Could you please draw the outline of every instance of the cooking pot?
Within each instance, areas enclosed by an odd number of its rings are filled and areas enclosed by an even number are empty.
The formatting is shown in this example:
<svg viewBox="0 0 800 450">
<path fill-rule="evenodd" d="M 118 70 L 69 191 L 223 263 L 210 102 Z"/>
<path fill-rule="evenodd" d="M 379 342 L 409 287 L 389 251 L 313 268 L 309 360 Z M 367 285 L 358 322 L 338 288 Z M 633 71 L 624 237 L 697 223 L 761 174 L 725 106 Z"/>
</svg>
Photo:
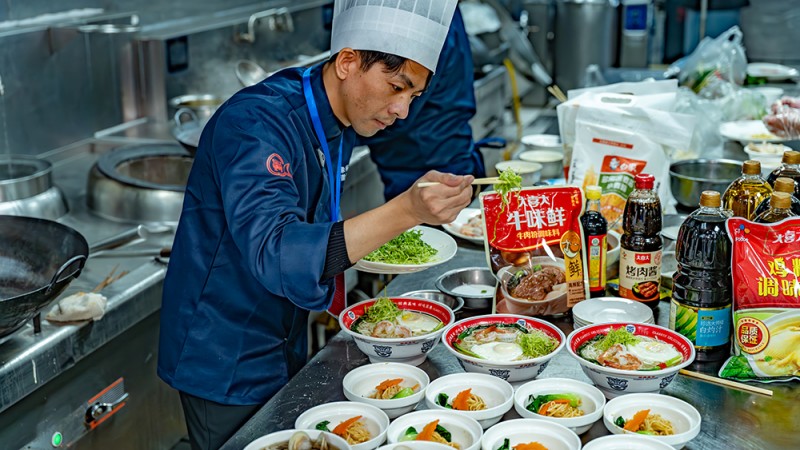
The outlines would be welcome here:
<svg viewBox="0 0 800 450">
<path fill-rule="evenodd" d="M 61 190 L 52 184 L 52 166 L 48 161 L 28 156 L 13 155 L 6 157 L 0 157 L 0 214 L 41 218 L 54 220 L 64 215 L 68 210 L 66 200 Z"/>
<path fill-rule="evenodd" d="M 81 234 L 72 228 L 53 221 L 36 218 L 12 216 L 0 216 L 0 338 L 8 335 L 22 327 L 26 321 L 34 317 L 64 290 L 74 278 L 79 276 L 87 258 L 89 250 L 87 242 Z"/>
<path fill-rule="evenodd" d="M 191 94 L 171 98 L 168 103 L 171 109 L 177 111 L 184 109 L 191 110 L 197 118 L 204 122 L 210 119 L 214 113 L 225 100 L 223 97 L 211 94 Z"/>
<path fill-rule="evenodd" d="M 175 112 L 174 120 L 175 124 L 172 128 L 172 134 L 181 145 L 193 156 L 195 155 L 203 129 L 207 121 L 203 121 L 191 110 L 187 108 L 182 108 Z"/>
</svg>

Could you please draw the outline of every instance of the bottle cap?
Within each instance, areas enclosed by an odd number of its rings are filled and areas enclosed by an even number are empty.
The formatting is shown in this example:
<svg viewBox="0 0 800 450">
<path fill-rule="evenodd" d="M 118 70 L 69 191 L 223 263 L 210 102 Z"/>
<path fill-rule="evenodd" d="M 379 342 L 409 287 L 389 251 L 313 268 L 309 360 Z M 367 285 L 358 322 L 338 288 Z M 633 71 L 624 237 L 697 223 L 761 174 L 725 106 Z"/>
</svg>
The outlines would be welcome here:
<svg viewBox="0 0 800 450">
<path fill-rule="evenodd" d="M 643 173 L 635 176 L 635 189 L 653 189 L 655 180 L 655 177 L 651 174 L 647 174 Z"/>
<path fill-rule="evenodd" d="M 586 198 L 589 200 L 600 200 L 602 196 L 602 188 L 599 186 L 595 185 L 591 185 L 586 187 Z"/>
<path fill-rule="evenodd" d="M 781 208 L 785 209 L 791 207 L 791 195 L 787 193 L 783 192 L 776 192 L 772 194 L 770 201 L 770 205 L 773 209 L 776 208 Z"/>
<path fill-rule="evenodd" d="M 793 179 L 786 177 L 780 177 L 775 180 L 774 186 L 774 190 L 778 192 L 784 192 L 788 193 L 793 194 L 795 190 L 795 182 Z"/>
<path fill-rule="evenodd" d="M 716 191 L 707 191 L 702 191 L 699 204 L 704 207 L 719 208 L 721 205 L 720 193 Z"/>
<path fill-rule="evenodd" d="M 800 152 L 790 150 L 784 152 L 782 159 L 782 163 L 787 164 L 800 164 Z"/>
<path fill-rule="evenodd" d="M 742 168 L 742 173 L 746 175 L 761 175 L 761 162 L 754 160 L 748 160 L 743 163 Z"/>
</svg>

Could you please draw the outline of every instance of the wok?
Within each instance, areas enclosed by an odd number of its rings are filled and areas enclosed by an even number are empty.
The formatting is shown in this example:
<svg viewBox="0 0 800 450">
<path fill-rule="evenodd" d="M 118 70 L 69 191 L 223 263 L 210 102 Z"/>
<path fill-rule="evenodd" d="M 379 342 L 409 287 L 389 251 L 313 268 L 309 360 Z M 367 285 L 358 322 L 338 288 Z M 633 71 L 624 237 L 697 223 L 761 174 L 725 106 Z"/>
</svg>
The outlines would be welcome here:
<svg viewBox="0 0 800 450">
<path fill-rule="evenodd" d="M 175 112 L 174 120 L 174 124 L 172 128 L 172 133 L 175 138 L 193 157 L 196 153 L 202 131 L 205 125 L 205 121 L 201 121 L 193 111 L 187 108 L 182 108 Z M 189 117 L 185 121 L 184 117 Z"/>
<path fill-rule="evenodd" d="M 79 276 L 88 256 L 89 249 L 86 239 L 76 230 L 53 221 L 28 217 L 0 215 L 0 338 L 10 334 L 23 326 L 26 321 L 34 317 L 64 290 L 71 281 Z"/>
</svg>

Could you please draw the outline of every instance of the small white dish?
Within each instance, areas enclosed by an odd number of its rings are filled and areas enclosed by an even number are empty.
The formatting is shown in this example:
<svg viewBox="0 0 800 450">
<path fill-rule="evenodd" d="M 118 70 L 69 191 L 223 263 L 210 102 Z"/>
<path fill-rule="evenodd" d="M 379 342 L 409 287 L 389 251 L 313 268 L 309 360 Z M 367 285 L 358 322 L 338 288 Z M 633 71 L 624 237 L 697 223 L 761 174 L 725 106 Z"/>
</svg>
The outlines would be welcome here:
<svg viewBox="0 0 800 450">
<path fill-rule="evenodd" d="M 404 415 L 394 420 L 388 428 L 387 435 L 389 443 L 401 442 L 406 430 L 410 427 L 414 427 L 417 432 L 421 432 L 425 425 L 439 419 L 438 424 L 448 430 L 452 437 L 451 441 L 457 443 L 461 450 L 476 450 L 480 448 L 483 431 L 480 425 L 476 420 L 452 411 L 440 410 L 424 410 L 422 411 L 415 411 Z"/>
<path fill-rule="evenodd" d="M 642 303 L 627 299 L 612 297 L 600 297 L 582 301 L 576 304 L 573 308 L 573 317 L 576 322 L 578 321 L 588 324 L 593 324 L 617 322 L 646 323 L 653 320 L 653 313 L 651 309 Z"/>
<path fill-rule="evenodd" d="M 595 422 L 601 418 L 606 401 L 602 392 L 594 386 L 575 380 L 564 378 L 549 378 L 531 381 L 520 386 L 514 392 L 514 408 L 521 417 L 526 418 L 545 420 L 565 426 L 577 434 L 582 434 L 589 430 Z M 585 414 L 578 417 L 562 418 L 539 415 L 535 412 L 529 411 L 526 407 L 529 403 L 529 396 L 534 396 L 552 394 L 563 394 L 572 393 L 581 397 L 581 403 L 579 407 Z"/>
<path fill-rule="evenodd" d="M 299 430 L 293 429 L 291 430 L 285 430 L 272 433 L 266 435 L 258 438 L 248 444 L 243 450 L 262 450 L 276 444 L 287 441 L 296 433 L 301 431 L 307 434 L 312 441 L 318 439 L 321 433 L 324 433 L 326 439 L 329 444 L 336 447 L 340 450 L 351 450 L 351 446 L 343 439 L 336 435 L 318 430 Z"/>
<path fill-rule="evenodd" d="M 563 160 L 564 156 L 562 151 L 554 150 L 532 150 L 519 153 L 519 159 L 522 161 L 531 162 L 541 164 L 543 167 L 541 176 L 546 179 L 558 178 L 563 176 Z"/>
<path fill-rule="evenodd" d="M 345 397 L 350 401 L 363 403 L 374 406 L 384 411 L 391 420 L 413 410 L 424 396 L 430 381 L 428 376 L 423 370 L 411 365 L 399 363 L 384 362 L 365 365 L 352 370 L 345 375 L 343 382 L 343 389 Z M 397 399 L 378 399 L 368 398 L 373 393 L 376 386 L 386 379 L 403 378 L 402 386 L 409 387 L 419 383 L 419 390 L 411 396 Z"/>
<path fill-rule="evenodd" d="M 379 450 L 394 450 L 399 447 L 402 449 L 419 450 L 453 450 L 453 448 L 447 445 L 428 441 L 406 441 L 397 443 L 387 444 L 377 449 Z"/>
<path fill-rule="evenodd" d="M 578 450 L 582 447 L 580 439 L 574 432 L 563 426 L 549 421 L 534 419 L 515 419 L 500 423 L 486 431 L 481 441 L 481 450 L 498 450 L 503 444 L 505 439 L 509 439 L 510 448 L 523 443 L 537 442 L 550 450 Z"/>
<path fill-rule="evenodd" d="M 498 423 L 503 415 L 511 409 L 513 402 L 514 388 L 506 381 L 490 375 L 473 373 L 457 373 L 438 378 L 431 383 L 426 391 L 425 398 L 426 405 L 433 410 L 440 410 L 453 411 L 471 418 L 477 420 L 484 430 Z M 457 394 L 466 389 L 471 389 L 471 393 L 481 397 L 486 404 L 486 409 L 477 411 L 465 411 L 449 409 L 436 403 L 438 397 L 441 393 L 448 395 L 448 404 L 452 403 Z"/>
<path fill-rule="evenodd" d="M 559 135 L 543 134 L 532 134 L 530 135 L 526 135 L 521 138 L 521 143 L 530 149 L 562 149 L 562 143 Z"/>
<path fill-rule="evenodd" d="M 725 122 L 720 125 L 719 130 L 720 134 L 729 140 L 737 141 L 745 143 L 750 142 L 781 142 L 786 140 L 771 133 L 766 127 L 762 121 L 758 120 L 743 120 L 741 121 Z"/>
<path fill-rule="evenodd" d="M 311 408 L 298 416 L 294 424 L 296 429 L 317 429 L 317 425 L 324 421 L 328 421 L 328 429 L 332 431 L 339 423 L 356 416 L 362 416 L 360 420 L 362 421 L 372 437 L 369 441 L 358 444 L 351 444 L 352 450 L 373 450 L 385 442 L 386 438 L 386 431 L 389 425 L 389 418 L 384 411 L 374 406 L 365 403 L 349 402 L 331 402 Z"/>
<path fill-rule="evenodd" d="M 368 261 L 362 259 L 357 262 L 354 267 L 360 271 L 377 274 L 398 274 L 418 272 L 446 262 L 454 257 L 458 248 L 455 240 L 446 233 L 433 228 L 422 226 L 416 226 L 411 229 L 422 231 L 421 239 L 430 246 L 437 250 L 437 253 L 430 262 L 422 264 L 392 264 Z"/>
<path fill-rule="evenodd" d="M 594 439 L 586 444 L 582 450 L 672 450 L 672 447 L 667 444 L 642 436 L 630 435 L 611 435 L 609 436 L 604 436 Z"/>
<path fill-rule="evenodd" d="M 470 219 L 481 215 L 481 210 L 477 208 L 464 208 L 458 215 L 454 221 L 448 224 L 443 224 L 442 227 L 449 233 L 455 236 L 473 243 L 482 245 L 484 243 L 483 234 L 479 237 L 465 234 L 461 231 L 463 226 L 467 224 Z"/>
<path fill-rule="evenodd" d="M 753 77 L 761 77 L 766 78 L 771 81 L 781 81 L 796 78 L 800 73 L 797 69 L 783 65 L 771 63 L 749 63 L 747 66 L 747 74 Z"/>
<path fill-rule="evenodd" d="M 782 144 L 765 142 L 751 142 L 746 145 L 744 149 L 750 159 L 755 160 L 760 162 L 762 167 L 762 172 L 771 171 L 781 165 L 783 154 L 787 151 L 792 150 L 791 148 Z"/>
<path fill-rule="evenodd" d="M 676 449 L 680 449 L 699 434 L 702 420 L 698 411 L 689 403 L 667 395 L 655 394 L 631 394 L 612 399 L 604 407 L 603 420 L 606 427 L 612 434 L 621 434 L 640 435 L 633 432 L 626 431 L 613 423 L 620 416 L 627 420 L 633 417 L 636 412 L 649 409 L 651 414 L 658 414 L 672 423 L 676 434 L 665 436 L 641 435 L 647 438 L 666 443 Z"/>
</svg>

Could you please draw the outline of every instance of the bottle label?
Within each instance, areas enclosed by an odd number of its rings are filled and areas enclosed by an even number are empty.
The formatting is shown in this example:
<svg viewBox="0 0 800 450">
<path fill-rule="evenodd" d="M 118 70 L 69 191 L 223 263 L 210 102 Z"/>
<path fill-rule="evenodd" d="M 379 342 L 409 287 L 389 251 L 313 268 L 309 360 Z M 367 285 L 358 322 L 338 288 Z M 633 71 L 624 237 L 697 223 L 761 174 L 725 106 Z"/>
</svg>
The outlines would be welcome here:
<svg viewBox="0 0 800 450">
<path fill-rule="evenodd" d="M 639 301 L 654 301 L 660 299 L 660 287 L 662 251 L 646 252 L 639 252 L 621 248 L 620 263 L 619 293 L 621 297 Z"/>
<path fill-rule="evenodd" d="M 692 342 L 697 349 L 702 349 L 727 345 L 730 341 L 732 320 L 730 305 L 717 308 L 697 308 L 680 304 L 672 299 L 670 311 L 669 328 L 684 336 Z"/>
<path fill-rule="evenodd" d="M 607 262 L 606 258 L 607 246 L 607 234 L 600 235 L 587 235 L 587 241 L 589 244 L 587 250 L 588 255 L 587 260 L 589 269 L 588 272 L 590 292 L 596 292 L 605 291 L 606 281 L 606 268 Z"/>
</svg>

